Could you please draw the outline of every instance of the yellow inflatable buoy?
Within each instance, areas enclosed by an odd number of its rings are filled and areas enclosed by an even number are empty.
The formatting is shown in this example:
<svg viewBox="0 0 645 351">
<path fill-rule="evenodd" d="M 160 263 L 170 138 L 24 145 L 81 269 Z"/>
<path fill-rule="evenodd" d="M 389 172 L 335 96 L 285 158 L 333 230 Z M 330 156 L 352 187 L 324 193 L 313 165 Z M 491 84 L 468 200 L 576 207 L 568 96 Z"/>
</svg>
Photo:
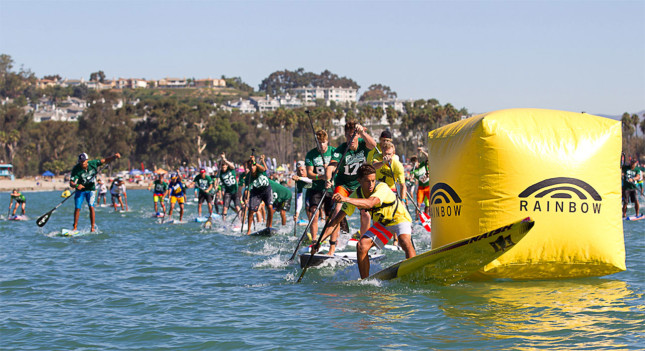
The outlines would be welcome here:
<svg viewBox="0 0 645 351">
<path fill-rule="evenodd" d="M 467 233 L 482 233 L 527 216 L 535 221 L 535 227 L 520 243 L 478 272 L 491 278 L 541 279 L 600 276 L 625 270 L 625 250 L 621 216 L 621 171 L 619 166 L 622 142 L 620 121 L 581 113 L 536 109 L 508 109 L 476 116 L 430 131 L 428 143 L 431 193 L 430 202 L 432 221 L 432 249 L 463 239 Z"/>
<path fill-rule="evenodd" d="M 61 195 L 61 197 L 65 198 L 69 198 L 67 197 L 71 196 L 71 192 L 69 190 L 65 190 Z"/>
</svg>

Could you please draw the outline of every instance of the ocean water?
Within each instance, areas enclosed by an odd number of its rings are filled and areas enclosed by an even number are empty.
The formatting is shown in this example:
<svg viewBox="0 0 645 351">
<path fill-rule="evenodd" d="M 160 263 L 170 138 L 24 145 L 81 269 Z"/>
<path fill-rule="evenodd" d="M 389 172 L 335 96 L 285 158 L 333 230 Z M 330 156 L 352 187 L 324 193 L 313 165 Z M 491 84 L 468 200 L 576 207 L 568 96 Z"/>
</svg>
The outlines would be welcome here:
<svg viewBox="0 0 645 351">
<path fill-rule="evenodd" d="M 389 282 L 359 282 L 356 265 L 332 265 L 309 269 L 300 285 L 295 283 L 300 272 L 299 265 L 287 262 L 297 244 L 292 225 L 277 226 L 282 234 L 269 238 L 247 237 L 218 221 L 211 231 L 194 222 L 197 205 L 188 202 L 185 224 L 161 224 L 152 216 L 152 193 L 135 189 L 129 193 L 130 212 L 116 213 L 110 208 L 97 208 L 98 234 L 89 234 L 88 209 L 82 209 L 79 228 L 88 235 L 72 238 L 54 236 L 63 228 L 72 228 L 72 199 L 59 208 L 43 228 L 35 226 L 35 219 L 61 202 L 60 192 L 27 193 L 29 222 L 0 221 L 0 350 L 208 350 L 249 349 L 265 350 L 315 348 L 330 349 L 402 349 L 505 350 L 642 349 L 645 344 L 645 221 L 624 222 L 628 271 L 605 277 L 567 280 L 462 282 L 451 286 Z M 420 226 L 415 226 L 415 239 L 419 253 L 429 249 L 430 239 Z M 373 265 L 372 272 L 404 258 L 402 252 L 389 251 L 383 263 Z M 0 200 L 8 204 L 8 194 L 2 193 Z M 355 229 L 357 219 L 349 222 Z M 297 227 L 299 236 L 305 227 Z"/>
</svg>

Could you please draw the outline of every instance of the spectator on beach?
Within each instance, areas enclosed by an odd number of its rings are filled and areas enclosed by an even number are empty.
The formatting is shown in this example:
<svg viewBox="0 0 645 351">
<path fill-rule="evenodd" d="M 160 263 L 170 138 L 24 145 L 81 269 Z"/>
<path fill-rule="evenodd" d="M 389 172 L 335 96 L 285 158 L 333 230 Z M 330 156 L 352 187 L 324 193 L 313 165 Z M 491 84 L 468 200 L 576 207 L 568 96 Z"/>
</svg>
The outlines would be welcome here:
<svg viewBox="0 0 645 351">
<path fill-rule="evenodd" d="M 630 201 L 634 204 L 635 216 L 640 216 L 640 207 L 637 194 L 637 182 L 642 179 L 642 175 L 640 170 L 637 166 L 638 162 L 634 159 L 630 161 L 629 165 L 622 166 L 622 173 L 623 177 L 622 188 L 622 192 L 623 210 L 622 212 L 623 218 L 626 218 L 627 206 Z"/>
</svg>

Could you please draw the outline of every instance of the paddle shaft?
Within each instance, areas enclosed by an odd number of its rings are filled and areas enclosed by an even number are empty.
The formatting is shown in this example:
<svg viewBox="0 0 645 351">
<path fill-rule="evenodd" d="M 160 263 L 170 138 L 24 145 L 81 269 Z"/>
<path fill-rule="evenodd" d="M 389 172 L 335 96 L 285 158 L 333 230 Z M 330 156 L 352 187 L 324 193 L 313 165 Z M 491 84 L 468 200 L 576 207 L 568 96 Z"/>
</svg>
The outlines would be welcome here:
<svg viewBox="0 0 645 351">
<path fill-rule="evenodd" d="M 332 174 L 331 179 L 333 180 L 339 170 L 342 163 L 345 159 L 345 157 L 350 148 L 357 133 L 356 128 L 350 138 L 349 142 L 346 143 L 346 148 L 343 154 L 340 159 L 336 168 Z M 328 217 L 314 247 L 319 247 L 324 233 L 330 223 L 333 216 L 328 216 Z M 302 282 L 301 281 L 309 266 L 314 256 L 313 249 L 311 254 L 296 283 Z M 336 207 L 335 206 L 335 201 L 332 201 L 332 208 Z M 302 236 L 306 235 L 306 230 L 305 232 Z"/>
<path fill-rule="evenodd" d="M 305 229 L 303 234 L 298 241 L 297 245 L 289 261 L 292 261 L 295 257 L 302 241 L 306 235 L 312 223 L 315 218 L 315 215 L 312 215 Z M 314 210 L 314 214 L 318 212 L 321 207 L 327 194 L 326 190 L 322 196 L 321 200 L 317 206 L 315 212 Z"/>
</svg>

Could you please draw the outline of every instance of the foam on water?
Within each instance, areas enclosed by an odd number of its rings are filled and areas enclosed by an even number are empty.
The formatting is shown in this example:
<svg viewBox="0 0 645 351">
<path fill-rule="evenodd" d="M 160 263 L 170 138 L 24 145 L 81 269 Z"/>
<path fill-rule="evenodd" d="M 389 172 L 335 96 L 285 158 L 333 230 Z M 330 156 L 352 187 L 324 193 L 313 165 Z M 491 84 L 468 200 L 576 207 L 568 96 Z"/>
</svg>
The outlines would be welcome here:
<svg viewBox="0 0 645 351">
<path fill-rule="evenodd" d="M 327 349 L 493 349 L 498 350 L 640 349 L 645 331 L 643 323 L 645 254 L 645 221 L 624 222 L 628 271 L 605 277 L 547 281 L 467 281 L 448 286 L 393 281 L 359 280 L 357 265 L 332 263 L 308 269 L 301 283 L 295 284 L 302 271 L 297 261 L 287 262 L 302 231 L 294 238 L 292 225 L 281 228 L 281 234 L 270 237 L 249 237 L 215 221 L 212 229 L 204 230 L 200 223 L 191 222 L 180 225 L 158 225 L 158 219 L 148 217 L 153 211 L 150 191 L 131 190 L 127 198 L 132 212 L 114 216 L 109 208 L 97 211 L 96 220 L 102 234 L 89 234 L 88 210 L 82 209 L 78 227 L 88 235 L 76 238 L 48 237 L 72 225 L 74 206 L 70 200 L 58 209 L 42 229 L 32 221 L 0 221 L 0 334 L 4 348 L 38 350 L 99 349 L 113 350 L 158 349 L 264 349 L 295 348 L 294 340 L 323 340 Z M 28 212 L 34 218 L 60 203 L 60 192 L 30 194 Z M 415 223 L 413 236 L 419 253 L 429 250 L 431 235 Z M 404 253 L 386 250 L 384 260 L 371 263 L 371 273 L 402 260 Z M 187 206 L 185 218 L 196 214 L 195 206 Z M 350 226 L 357 229 L 359 220 L 357 216 L 350 218 Z"/>
</svg>

